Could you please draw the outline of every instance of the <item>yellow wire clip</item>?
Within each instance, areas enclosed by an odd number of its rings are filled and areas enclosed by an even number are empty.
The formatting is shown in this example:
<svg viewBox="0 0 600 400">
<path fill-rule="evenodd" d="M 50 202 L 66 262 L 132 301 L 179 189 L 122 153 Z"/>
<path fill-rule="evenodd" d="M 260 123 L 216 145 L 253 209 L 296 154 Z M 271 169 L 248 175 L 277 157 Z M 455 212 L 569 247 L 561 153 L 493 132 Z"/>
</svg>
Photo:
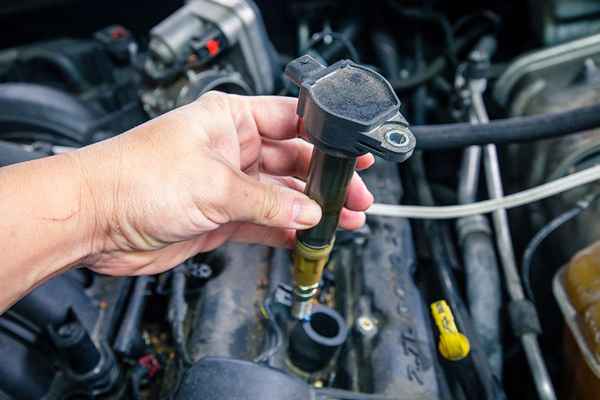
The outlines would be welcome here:
<svg viewBox="0 0 600 400">
<path fill-rule="evenodd" d="M 431 304 L 431 312 L 435 322 L 440 332 L 439 337 L 438 349 L 443 357 L 448 360 L 453 361 L 461 360 L 468 356 L 470 351 L 470 343 L 467 337 L 458 331 L 452 312 L 445 300 L 440 300 Z"/>
</svg>

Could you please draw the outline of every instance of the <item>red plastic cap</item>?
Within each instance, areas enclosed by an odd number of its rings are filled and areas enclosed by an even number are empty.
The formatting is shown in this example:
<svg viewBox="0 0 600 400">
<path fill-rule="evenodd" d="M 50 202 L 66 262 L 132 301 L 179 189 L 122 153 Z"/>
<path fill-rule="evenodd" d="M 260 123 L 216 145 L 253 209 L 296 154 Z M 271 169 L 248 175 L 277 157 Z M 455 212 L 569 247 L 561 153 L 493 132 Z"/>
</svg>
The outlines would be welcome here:
<svg viewBox="0 0 600 400">
<path fill-rule="evenodd" d="M 218 54 L 220 50 L 220 44 L 218 40 L 214 39 L 209 39 L 206 44 L 206 48 L 211 56 L 214 56 Z"/>
</svg>

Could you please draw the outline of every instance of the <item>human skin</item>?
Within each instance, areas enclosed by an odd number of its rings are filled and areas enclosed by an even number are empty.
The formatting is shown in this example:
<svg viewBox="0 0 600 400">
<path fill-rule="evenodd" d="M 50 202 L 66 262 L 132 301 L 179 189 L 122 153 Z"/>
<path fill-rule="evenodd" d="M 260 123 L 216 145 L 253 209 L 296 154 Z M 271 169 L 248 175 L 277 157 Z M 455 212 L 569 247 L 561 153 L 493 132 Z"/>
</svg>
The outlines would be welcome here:
<svg viewBox="0 0 600 400">
<path fill-rule="evenodd" d="M 296 230 L 314 226 L 321 217 L 321 207 L 302 193 L 313 147 L 303 139 L 302 123 L 295 114 L 296 99 L 283 97 L 244 97 L 211 92 L 193 103 L 175 110 L 111 139 L 65 154 L 0 168 L 0 250 L 4 256 L 0 270 L 0 313 L 41 283 L 75 266 L 85 266 L 97 272 L 112 275 L 156 274 L 167 270 L 200 252 L 210 251 L 228 241 L 290 247 L 293 243 Z M 346 229 L 358 229 L 365 221 L 364 211 L 373 203 L 373 197 L 356 173 L 349 186 L 346 203 L 341 215 L 340 226 Z M 357 169 L 367 168 L 375 161 L 370 154 L 358 158 Z"/>
</svg>

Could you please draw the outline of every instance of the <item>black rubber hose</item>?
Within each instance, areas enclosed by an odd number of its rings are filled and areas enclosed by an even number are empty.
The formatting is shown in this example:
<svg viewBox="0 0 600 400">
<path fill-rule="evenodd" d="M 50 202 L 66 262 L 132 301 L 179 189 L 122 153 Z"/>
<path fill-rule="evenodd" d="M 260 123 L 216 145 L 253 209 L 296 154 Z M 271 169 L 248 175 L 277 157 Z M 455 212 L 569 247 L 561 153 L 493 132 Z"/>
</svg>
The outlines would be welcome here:
<svg viewBox="0 0 600 400">
<path fill-rule="evenodd" d="M 7 139 L 23 139 L 22 132 L 35 132 L 34 140 L 43 139 L 47 142 L 58 145 L 75 146 L 88 144 L 96 128 L 95 122 L 101 117 L 99 113 L 89 107 L 79 99 L 63 91 L 41 85 L 22 83 L 5 83 L 0 85 L 0 138 Z M 16 138 L 10 137 L 13 132 L 21 132 L 20 136 Z"/>
<path fill-rule="evenodd" d="M 21 53 L 20 58 L 16 67 L 18 73 L 19 71 L 19 65 L 32 65 L 41 66 L 46 70 L 51 70 L 58 71 L 62 79 L 75 91 L 80 93 L 88 89 L 89 84 L 86 84 L 86 80 L 79 69 L 76 66 L 68 57 L 51 48 L 41 47 L 34 47 L 28 49 Z M 73 45 L 77 45 L 77 42 L 72 42 L 66 39 L 62 44 L 65 46 Z"/>
<path fill-rule="evenodd" d="M 484 125 L 473 125 L 468 123 L 414 126 L 412 130 L 417 140 L 417 149 L 424 150 L 445 150 L 461 148 L 473 145 L 502 144 L 533 141 L 558 137 L 576 133 L 595 128 L 600 126 L 600 104 L 583 107 L 569 111 L 524 117 L 518 117 L 496 120 Z"/>
<path fill-rule="evenodd" d="M 29 151 L 25 150 L 20 146 L 12 143 L 4 142 L 0 141 L 0 167 L 21 162 L 28 161 L 44 157 L 45 154 L 37 152 Z"/>
<path fill-rule="evenodd" d="M 115 352 L 126 357 L 134 357 L 141 356 L 145 349 L 142 336 L 141 327 L 141 322 L 148 297 L 148 287 L 155 279 L 150 276 L 141 276 L 136 278 L 133 290 L 122 322 L 113 346 Z"/>
<path fill-rule="evenodd" d="M 170 323 L 172 336 L 175 343 L 177 355 L 180 357 L 185 366 L 190 366 L 193 362 L 192 358 L 187 348 L 187 342 L 184 325 L 187 314 L 188 305 L 185 299 L 186 284 L 185 265 L 182 264 L 173 270 L 171 296 L 168 307 L 168 319 Z"/>
<path fill-rule="evenodd" d="M 396 81 L 401 79 L 400 74 L 401 67 L 400 66 L 400 58 L 395 39 L 391 34 L 383 31 L 377 31 L 371 37 L 371 41 L 378 63 L 381 67 L 384 76 L 391 81 Z"/>
<path fill-rule="evenodd" d="M 523 284 L 528 297 L 533 302 L 535 302 L 535 298 L 531 283 L 531 277 L 534 264 L 534 258 L 540 246 L 545 239 L 562 226 L 578 216 L 590 206 L 591 200 L 579 201 L 576 206 L 566 211 L 543 226 L 533 237 L 528 244 L 524 253 L 521 272 Z"/>
</svg>

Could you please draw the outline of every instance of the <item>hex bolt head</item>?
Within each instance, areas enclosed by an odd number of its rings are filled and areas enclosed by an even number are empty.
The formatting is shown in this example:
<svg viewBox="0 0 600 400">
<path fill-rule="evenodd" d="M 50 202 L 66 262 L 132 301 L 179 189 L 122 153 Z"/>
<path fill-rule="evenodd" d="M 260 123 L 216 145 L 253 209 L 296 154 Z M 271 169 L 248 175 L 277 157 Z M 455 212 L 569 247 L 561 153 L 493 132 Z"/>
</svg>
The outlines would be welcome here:
<svg viewBox="0 0 600 400">
<path fill-rule="evenodd" d="M 212 277 L 213 273 L 211 266 L 205 263 L 201 263 L 199 264 L 195 263 L 187 264 L 187 270 L 190 275 L 195 278 L 204 279 L 208 279 Z"/>
<path fill-rule="evenodd" d="M 364 336 L 369 337 L 373 337 L 377 332 L 377 328 L 376 324 L 373 319 L 367 316 L 359 316 L 356 321 L 356 325 L 358 332 Z"/>
<path fill-rule="evenodd" d="M 207 264 L 202 264 L 199 266 L 198 273 L 199 277 L 206 279 L 210 278 L 212 276 L 213 272 L 211 267 Z"/>
</svg>

